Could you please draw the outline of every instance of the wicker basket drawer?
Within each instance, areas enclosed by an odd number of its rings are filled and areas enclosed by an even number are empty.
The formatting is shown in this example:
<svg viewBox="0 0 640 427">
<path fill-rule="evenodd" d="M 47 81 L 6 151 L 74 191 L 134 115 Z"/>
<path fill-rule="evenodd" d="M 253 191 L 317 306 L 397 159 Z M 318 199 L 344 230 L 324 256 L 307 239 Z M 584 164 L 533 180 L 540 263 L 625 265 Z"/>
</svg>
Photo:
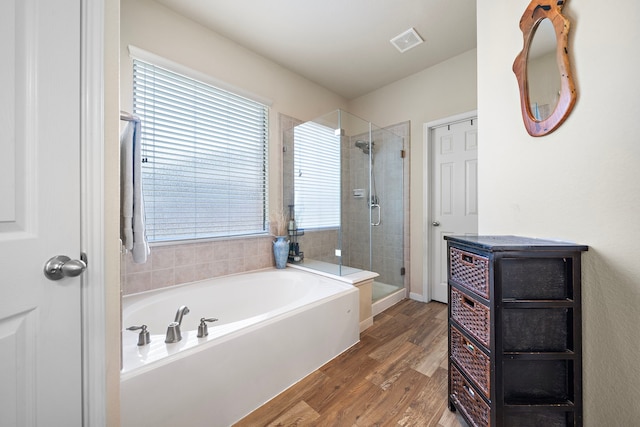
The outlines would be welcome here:
<svg viewBox="0 0 640 427">
<path fill-rule="evenodd" d="M 461 369 L 473 380 L 475 384 L 484 394 L 488 399 L 490 396 L 490 360 L 487 355 L 477 348 L 454 327 L 451 327 L 451 336 L 450 349 L 452 359 L 456 361 Z"/>
<path fill-rule="evenodd" d="M 490 312 L 488 307 L 477 301 L 463 294 L 450 286 L 450 295 L 451 317 L 463 327 L 467 331 L 489 349 L 490 344 Z"/>
<path fill-rule="evenodd" d="M 473 426 L 489 427 L 490 423 L 490 407 L 466 380 L 454 365 L 450 365 L 451 369 L 450 376 L 450 380 L 451 400 L 455 403 L 458 410 L 464 414 Z"/>
<path fill-rule="evenodd" d="M 489 262 L 487 258 L 472 253 L 466 252 L 454 247 L 450 247 L 450 275 L 452 279 L 462 286 L 486 298 L 489 298 Z"/>
</svg>

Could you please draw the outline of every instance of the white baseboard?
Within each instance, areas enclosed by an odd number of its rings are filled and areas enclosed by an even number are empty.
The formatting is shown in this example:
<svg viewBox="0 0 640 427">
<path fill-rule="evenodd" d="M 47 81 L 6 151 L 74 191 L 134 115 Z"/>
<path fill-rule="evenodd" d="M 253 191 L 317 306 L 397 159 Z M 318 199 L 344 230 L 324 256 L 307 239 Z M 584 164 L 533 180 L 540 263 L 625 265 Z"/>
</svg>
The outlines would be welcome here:
<svg viewBox="0 0 640 427">
<path fill-rule="evenodd" d="M 368 328 L 373 325 L 373 316 L 370 317 L 360 322 L 360 331 L 361 333 Z"/>
<path fill-rule="evenodd" d="M 409 294 L 409 298 L 412 300 L 418 301 L 421 302 L 428 302 L 424 299 L 423 295 L 412 292 Z"/>
</svg>

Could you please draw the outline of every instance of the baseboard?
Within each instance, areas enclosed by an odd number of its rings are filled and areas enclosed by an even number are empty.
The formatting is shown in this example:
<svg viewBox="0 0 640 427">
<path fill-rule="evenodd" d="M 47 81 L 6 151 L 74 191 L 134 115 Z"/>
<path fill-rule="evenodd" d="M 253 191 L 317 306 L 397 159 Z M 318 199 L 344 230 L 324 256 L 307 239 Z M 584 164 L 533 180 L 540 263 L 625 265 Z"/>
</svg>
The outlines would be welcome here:
<svg viewBox="0 0 640 427">
<path fill-rule="evenodd" d="M 360 324 L 360 331 L 361 333 L 368 328 L 373 325 L 373 316 L 370 317 L 361 321 Z"/>
<path fill-rule="evenodd" d="M 423 296 L 423 295 L 412 292 L 409 294 L 409 298 L 412 300 L 418 301 L 421 302 L 426 302 L 426 301 Z"/>
</svg>

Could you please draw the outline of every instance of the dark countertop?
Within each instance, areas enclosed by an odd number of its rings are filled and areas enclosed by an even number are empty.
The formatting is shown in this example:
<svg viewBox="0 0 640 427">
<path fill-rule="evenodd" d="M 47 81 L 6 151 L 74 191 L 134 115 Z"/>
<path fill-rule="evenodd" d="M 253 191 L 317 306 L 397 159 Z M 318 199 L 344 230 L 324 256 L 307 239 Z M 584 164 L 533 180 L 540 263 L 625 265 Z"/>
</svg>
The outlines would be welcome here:
<svg viewBox="0 0 640 427">
<path fill-rule="evenodd" d="M 542 239 L 509 235 L 480 235 L 478 236 L 444 236 L 444 239 L 454 242 L 469 244 L 480 247 L 483 249 L 494 251 L 531 250 L 569 250 L 588 251 L 588 246 L 566 241 Z"/>
</svg>

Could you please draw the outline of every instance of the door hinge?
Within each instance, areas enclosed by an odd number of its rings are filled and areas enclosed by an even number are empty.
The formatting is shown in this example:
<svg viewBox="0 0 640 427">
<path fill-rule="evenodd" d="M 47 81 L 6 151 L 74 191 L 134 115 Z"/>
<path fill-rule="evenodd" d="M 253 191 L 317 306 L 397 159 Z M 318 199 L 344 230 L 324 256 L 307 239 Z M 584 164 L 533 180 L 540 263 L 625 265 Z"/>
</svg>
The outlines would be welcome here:
<svg viewBox="0 0 640 427">
<path fill-rule="evenodd" d="M 401 267 L 400 271 L 400 275 L 403 276 L 406 274 L 406 270 L 405 267 Z"/>
<path fill-rule="evenodd" d="M 405 158 L 406 153 L 405 150 L 400 150 L 400 156 L 401 158 Z"/>
</svg>

